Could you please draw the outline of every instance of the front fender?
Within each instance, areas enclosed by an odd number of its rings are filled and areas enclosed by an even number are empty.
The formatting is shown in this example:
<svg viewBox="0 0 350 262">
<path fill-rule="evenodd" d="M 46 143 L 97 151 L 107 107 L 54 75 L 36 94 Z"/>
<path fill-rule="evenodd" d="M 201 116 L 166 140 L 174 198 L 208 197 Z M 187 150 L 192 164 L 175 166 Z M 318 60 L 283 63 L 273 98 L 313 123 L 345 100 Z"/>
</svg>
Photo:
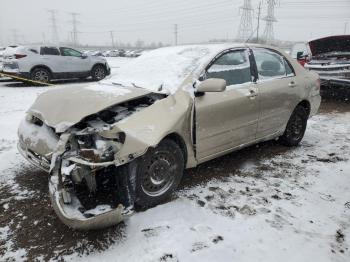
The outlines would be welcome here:
<svg viewBox="0 0 350 262">
<path fill-rule="evenodd" d="M 170 134 L 175 133 L 182 137 L 186 145 L 187 151 L 186 167 L 193 167 L 197 164 L 194 155 L 193 145 L 191 139 L 191 113 L 193 106 L 193 100 L 188 92 L 180 90 L 173 95 L 171 95 L 164 99 L 158 101 L 151 106 L 117 123 L 112 129 L 101 134 L 103 136 L 110 136 L 115 133 L 124 132 L 126 136 L 124 144 L 119 152 L 114 156 L 118 166 L 129 162 L 135 158 L 147 153 L 148 148 L 157 146 L 160 142 L 163 139 Z"/>
</svg>

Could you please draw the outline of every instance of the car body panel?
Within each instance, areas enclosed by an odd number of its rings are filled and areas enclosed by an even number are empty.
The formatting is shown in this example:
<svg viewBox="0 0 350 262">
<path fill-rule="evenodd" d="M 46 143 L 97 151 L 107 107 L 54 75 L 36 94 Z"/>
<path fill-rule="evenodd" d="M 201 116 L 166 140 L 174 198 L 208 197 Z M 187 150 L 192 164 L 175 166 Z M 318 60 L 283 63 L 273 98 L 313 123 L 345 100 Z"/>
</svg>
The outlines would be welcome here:
<svg viewBox="0 0 350 262">
<path fill-rule="evenodd" d="M 30 108 L 28 112 L 41 119 L 49 126 L 55 128 L 56 132 L 62 133 L 72 126 L 80 121 L 85 117 L 100 111 L 116 104 L 140 97 L 150 93 L 150 92 L 144 89 L 130 88 L 120 88 L 109 84 L 97 83 L 86 86 L 76 87 L 70 87 L 53 89 L 40 95 L 37 99 L 34 105 Z M 51 106 L 55 104 L 60 104 L 65 106 Z"/>
</svg>

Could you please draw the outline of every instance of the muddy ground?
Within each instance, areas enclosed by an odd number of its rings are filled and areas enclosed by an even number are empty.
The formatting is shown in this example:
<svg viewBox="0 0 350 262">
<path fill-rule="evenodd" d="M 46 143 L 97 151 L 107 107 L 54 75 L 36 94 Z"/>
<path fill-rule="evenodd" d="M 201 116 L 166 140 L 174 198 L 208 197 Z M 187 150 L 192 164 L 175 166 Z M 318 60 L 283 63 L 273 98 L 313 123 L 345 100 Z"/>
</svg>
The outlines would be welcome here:
<svg viewBox="0 0 350 262">
<path fill-rule="evenodd" d="M 0 187 L 0 228 L 10 226 L 9 235 L 7 241 L 12 241 L 13 251 L 22 249 L 26 250 L 26 258 L 30 261 L 55 259 L 53 260 L 63 260 L 62 256 L 74 253 L 87 254 L 108 249 L 112 244 L 122 242 L 125 237 L 125 223 L 105 230 L 90 232 L 79 232 L 73 231 L 65 226 L 60 222 L 52 209 L 48 195 L 47 174 L 26 164 L 15 168 L 15 180 L 13 184 Z M 247 148 L 201 165 L 197 168 L 186 171 L 179 190 L 191 188 L 211 180 L 216 179 L 225 181 L 227 177 L 246 175 L 234 170 L 239 170 L 244 162 L 251 161 L 258 165 L 265 160 L 277 155 L 281 155 L 291 149 L 279 145 L 277 141 L 273 141 Z M 323 93 L 324 99 L 319 114 L 327 114 L 335 112 L 350 112 L 350 104 L 347 93 L 342 91 L 338 94 L 328 91 Z M 341 229 L 336 235 L 336 241 L 340 243 L 345 240 Z M 0 257 L 6 252 L 5 243 L 0 243 Z M 350 251 L 340 248 L 332 251 L 345 253 Z M 271 168 L 261 163 L 261 170 Z M 205 205 L 206 201 L 198 200 L 198 205 Z M 290 168 L 286 159 L 285 165 L 286 169 Z M 217 236 L 217 241 L 222 241 L 221 237 Z M 214 193 L 216 188 L 211 188 Z M 276 198 L 281 197 L 276 194 Z"/>
</svg>

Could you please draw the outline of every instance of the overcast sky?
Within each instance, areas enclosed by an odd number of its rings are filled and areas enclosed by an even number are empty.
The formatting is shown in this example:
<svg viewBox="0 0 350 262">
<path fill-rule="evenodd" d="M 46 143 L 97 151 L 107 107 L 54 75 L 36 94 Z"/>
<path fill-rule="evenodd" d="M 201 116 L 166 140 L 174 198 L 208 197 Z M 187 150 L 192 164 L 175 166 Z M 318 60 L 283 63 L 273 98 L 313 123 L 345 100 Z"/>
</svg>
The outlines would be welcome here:
<svg viewBox="0 0 350 262">
<path fill-rule="evenodd" d="M 178 32 L 179 43 L 187 43 L 207 41 L 214 38 L 219 39 L 234 38 L 237 34 L 240 18 L 239 7 L 243 4 L 244 0 L 129 0 L 125 1 L 111 0 L 14 0 L 8 1 L 0 0 L 0 46 L 14 42 L 14 30 L 16 30 L 17 38 L 22 42 L 51 41 L 52 37 L 48 9 L 58 9 L 57 22 L 60 40 L 67 41 L 71 36 L 72 29 L 70 12 L 81 13 L 78 17 L 79 42 L 85 44 L 111 44 L 110 35 L 108 31 L 113 30 L 117 41 L 134 43 L 138 39 L 142 39 L 147 43 L 160 41 L 171 44 L 174 42 L 174 24 L 178 24 Z M 350 34 L 350 0 L 280 0 L 280 3 L 276 6 L 275 13 L 278 22 L 274 24 L 275 38 L 283 40 L 305 40 L 321 36 L 335 34 L 343 34 L 347 23 L 347 33 Z M 257 23 L 257 7 L 260 0 L 252 0 L 252 4 L 255 9 L 253 23 L 255 28 Z M 266 15 L 267 3 L 263 0 L 262 18 Z M 262 21 L 261 34 L 266 22 Z"/>
</svg>

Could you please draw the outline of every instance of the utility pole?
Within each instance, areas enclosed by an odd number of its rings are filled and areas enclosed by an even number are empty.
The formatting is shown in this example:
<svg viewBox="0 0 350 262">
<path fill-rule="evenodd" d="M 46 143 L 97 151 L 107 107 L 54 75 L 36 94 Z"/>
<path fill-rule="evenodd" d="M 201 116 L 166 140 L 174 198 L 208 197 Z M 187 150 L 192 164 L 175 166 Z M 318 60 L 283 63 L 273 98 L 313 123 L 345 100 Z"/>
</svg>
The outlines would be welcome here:
<svg viewBox="0 0 350 262">
<path fill-rule="evenodd" d="M 260 24 L 261 8 L 262 3 L 260 0 L 258 8 L 258 15 L 257 20 L 258 18 L 257 25 L 257 43 L 259 43 L 259 34 Z"/>
<path fill-rule="evenodd" d="M 174 27 L 174 43 L 176 47 L 178 44 L 178 24 L 175 24 Z"/>
<path fill-rule="evenodd" d="M 16 29 L 12 29 L 12 34 L 14 43 L 12 43 L 16 45 L 19 44 L 18 34 L 18 30 Z"/>
<path fill-rule="evenodd" d="M 250 38 L 253 33 L 253 29 L 252 18 L 253 10 L 251 2 L 251 0 L 244 0 L 244 2 L 243 6 L 239 7 L 239 10 L 243 10 L 242 13 L 239 27 L 237 36 L 237 40 L 242 41 L 244 42 Z"/>
<path fill-rule="evenodd" d="M 114 31 L 109 31 L 110 33 L 111 38 L 112 48 L 116 47 L 115 46 L 114 37 Z"/>
<path fill-rule="evenodd" d="M 58 11 L 54 9 L 49 9 L 51 10 L 47 10 L 50 15 L 50 23 L 52 31 L 52 43 L 56 45 L 59 45 L 59 38 L 57 26 L 57 21 L 56 16 Z"/>
<path fill-rule="evenodd" d="M 274 38 L 274 32 L 273 23 L 277 22 L 274 13 L 275 6 L 277 5 L 277 0 L 267 0 L 267 16 L 262 20 L 264 20 L 266 21 L 266 25 L 263 37 L 266 43 L 269 44 L 273 42 Z"/>
<path fill-rule="evenodd" d="M 345 22 L 344 29 L 344 36 L 347 32 L 347 28 L 348 22 Z"/>
<path fill-rule="evenodd" d="M 77 47 L 79 43 L 78 42 L 78 32 L 77 25 L 79 22 L 77 19 L 77 15 L 78 17 L 79 13 L 75 13 L 74 12 L 70 13 L 72 17 L 72 22 L 71 20 L 72 26 L 72 34 L 73 38 L 72 36 L 73 44 L 76 48 Z"/>
</svg>

